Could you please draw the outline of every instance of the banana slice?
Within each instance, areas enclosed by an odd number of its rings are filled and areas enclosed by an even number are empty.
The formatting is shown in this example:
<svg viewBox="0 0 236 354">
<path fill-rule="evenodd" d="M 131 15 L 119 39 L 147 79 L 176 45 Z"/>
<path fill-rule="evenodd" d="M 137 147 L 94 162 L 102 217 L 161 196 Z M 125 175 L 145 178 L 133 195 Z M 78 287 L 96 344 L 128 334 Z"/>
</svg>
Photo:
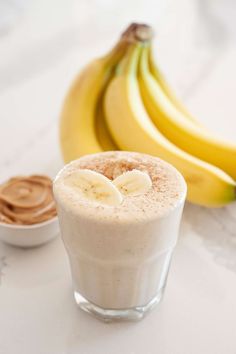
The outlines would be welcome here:
<svg viewBox="0 0 236 354">
<path fill-rule="evenodd" d="M 122 194 L 128 196 L 132 196 L 139 195 L 145 193 L 151 188 L 152 184 L 151 178 L 150 177 L 147 173 L 134 169 L 134 170 L 126 172 L 122 174 L 113 180 L 113 184 L 117 187 Z"/>
<path fill-rule="evenodd" d="M 81 169 L 72 174 L 66 178 L 66 184 L 75 189 L 85 198 L 96 202 L 113 206 L 119 205 L 122 202 L 123 198 L 121 194 L 114 184 L 108 178 L 101 174 L 91 170 L 87 169 Z"/>
</svg>

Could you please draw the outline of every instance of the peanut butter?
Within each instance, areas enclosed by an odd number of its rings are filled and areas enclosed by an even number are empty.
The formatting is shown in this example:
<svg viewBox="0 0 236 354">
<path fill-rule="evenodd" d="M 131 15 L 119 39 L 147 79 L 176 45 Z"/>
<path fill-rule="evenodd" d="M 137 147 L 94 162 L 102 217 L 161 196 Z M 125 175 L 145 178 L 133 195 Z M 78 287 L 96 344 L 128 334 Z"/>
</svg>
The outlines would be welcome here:
<svg viewBox="0 0 236 354">
<path fill-rule="evenodd" d="M 33 175 L 31 176 L 19 176 L 11 178 L 0 186 L 0 222 L 11 224 L 19 224 L 28 225 L 42 222 L 52 218 L 56 215 L 56 211 L 55 204 L 52 192 L 52 182 L 49 177 L 41 175 Z"/>
</svg>

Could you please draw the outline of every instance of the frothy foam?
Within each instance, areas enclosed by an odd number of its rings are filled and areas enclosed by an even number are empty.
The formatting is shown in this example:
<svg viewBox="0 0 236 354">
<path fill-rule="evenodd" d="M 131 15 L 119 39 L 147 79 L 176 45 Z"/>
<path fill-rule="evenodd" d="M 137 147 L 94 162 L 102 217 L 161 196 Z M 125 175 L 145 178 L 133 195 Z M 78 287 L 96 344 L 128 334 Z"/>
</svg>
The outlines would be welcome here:
<svg viewBox="0 0 236 354">
<path fill-rule="evenodd" d="M 54 183 L 54 191 L 56 199 L 60 199 L 65 207 L 69 209 L 75 214 L 81 214 L 85 216 L 105 220 L 114 221 L 138 221 L 160 217 L 167 213 L 177 205 L 185 197 L 186 189 L 186 185 L 182 176 L 174 167 L 158 158 L 139 153 L 118 151 L 116 152 L 107 152 L 90 155 L 85 156 L 65 166 L 63 170 L 58 175 Z M 66 185 L 64 182 L 67 177 L 79 169 L 89 169 L 100 173 L 112 180 L 125 172 L 136 169 L 148 173 L 152 181 L 152 186 L 146 193 L 134 196 L 124 196 L 122 203 L 120 205 L 112 207 L 92 202 L 83 198 L 74 190 Z"/>
</svg>

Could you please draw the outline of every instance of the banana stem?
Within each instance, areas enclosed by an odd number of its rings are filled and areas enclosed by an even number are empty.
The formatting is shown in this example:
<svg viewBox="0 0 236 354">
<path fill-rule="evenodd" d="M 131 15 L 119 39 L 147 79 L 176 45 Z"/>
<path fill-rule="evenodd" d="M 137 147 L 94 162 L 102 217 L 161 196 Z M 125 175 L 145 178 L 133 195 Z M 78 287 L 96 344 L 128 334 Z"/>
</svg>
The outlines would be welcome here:
<svg viewBox="0 0 236 354">
<path fill-rule="evenodd" d="M 131 44 L 122 39 L 120 39 L 118 43 L 112 49 L 108 54 L 101 58 L 103 61 L 104 59 L 105 64 L 109 66 L 116 65 L 116 63 L 118 63 L 123 56 L 127 49 L 130 45 Z"/>
<path fill-rule="evenodd" d="M 144 44 L 150 41 L 153 35 L 153 32 L 151 27 L 145 24 L 132 23 L 125 31 L 121 36 L 120 40 L 118 42 L 115 46 L 108 54 L 101 58 L 105 63 L 105 65 L 112 66 L 117 64 L 126 53 L 134 50 L 130 48 L 136 47 L 139 44 Z M 134 62 L 131 66 L 136 64 Z"/>
<path fill-rule="evenodd" d="M 139 70 L 144 71 L 142 72 L 147 73 L 149 70 L 149 57 L 150 47 L 150 43 L 148 43 L 144 46 L 143 47 L 140 55 L 140 59 Z"/>
<path fill-rule="evenodd" d="M 116 73 L 117 75 L 128 74 L 132 75 L 136 75 L 137 71 L 138 63 L 140 55 L 142 48 L 143 47 L 141 43 L 137 42 L 137 43 L 131 45 L 126 52 L 125 56 L 124 57 L 121 61 L 117 68 Z"/>
<path fill-rule="evenodd" d="M 132 23 L 124 32 L 122 35 L 122 38 L 124 38 L 129 41 L 133 42 L 137 42 L 138 41 L 142 42 L 150 40 L 153 36 L 153 30 L 151 26 L 144 24 Z"/>
</svg>

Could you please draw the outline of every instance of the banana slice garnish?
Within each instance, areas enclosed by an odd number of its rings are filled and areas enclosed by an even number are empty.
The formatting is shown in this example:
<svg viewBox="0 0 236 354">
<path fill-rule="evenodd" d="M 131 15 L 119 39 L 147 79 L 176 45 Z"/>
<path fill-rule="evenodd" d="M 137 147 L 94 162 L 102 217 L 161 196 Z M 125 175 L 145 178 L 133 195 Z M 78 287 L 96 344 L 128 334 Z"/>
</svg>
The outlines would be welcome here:
<svg viewBox="0 0 236 354">
<path fill-rule="evenodd" d="M 135 170 L 128 171 L 122 174 L 113 180 L 113 183 L 123 195 L 129 196 L 133 196 L 143 194 L 147 192 L 151 187 L 152 185 L 152 181 L 149 175 L 146 173 L 139 170 L 133 169 Z"/>
<path fill-rule="evenodd" d="M 86 169 L 81 169 L 68 176 L 65 181 L 66 184 L 75 189 L 85 198 L 100 203 L 112 206 L 117 206 L 122 202 L 123 198 L 120 192 L 112 182 L 112 181 L 103 175 L 94 171 Z"/>
</svg>

